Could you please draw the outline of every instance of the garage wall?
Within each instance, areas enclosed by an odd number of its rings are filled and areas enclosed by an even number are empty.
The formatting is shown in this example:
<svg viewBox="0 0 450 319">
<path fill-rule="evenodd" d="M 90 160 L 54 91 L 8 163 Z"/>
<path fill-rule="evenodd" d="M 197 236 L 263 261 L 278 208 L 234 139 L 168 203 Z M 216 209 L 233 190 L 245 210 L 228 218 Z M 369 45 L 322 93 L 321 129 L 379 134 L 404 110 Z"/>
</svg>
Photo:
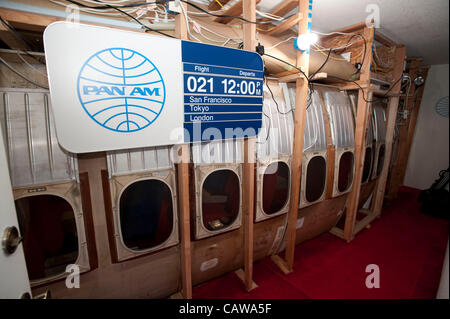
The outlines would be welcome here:
<svg viewBox="0 0 450 319">
<path fill-rule="evenodd" d="M 404 185 L 420 189 L 428 188 L 438 176 L 439 171 L 445 169 L 449 166 L 449 118 L 442 117 L 436 113 L 435 108 L 437 101 L 441 98 L 449 95 L 449 64 L 433 65 L 429 71 L 425 89 L 416 127 L 404 182 Z"/>
</svg>

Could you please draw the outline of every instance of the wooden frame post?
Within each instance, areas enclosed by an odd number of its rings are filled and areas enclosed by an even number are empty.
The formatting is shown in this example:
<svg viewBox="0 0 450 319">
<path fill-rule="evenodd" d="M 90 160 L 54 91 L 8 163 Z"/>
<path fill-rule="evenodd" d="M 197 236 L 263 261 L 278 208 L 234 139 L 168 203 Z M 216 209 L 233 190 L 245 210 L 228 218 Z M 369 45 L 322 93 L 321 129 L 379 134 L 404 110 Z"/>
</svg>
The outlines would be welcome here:
<svg viewBox="0 0 450 319">
<path fill-rule="evenodd" d="M 387 114 L 386 133 L 386 148 L 383 169 L 378 179 L 373 197 L 373 209 L 372 213 L 376 216 L 380 216 L 384 199 L 386 185 L 392 151 L 392 147 L 399 102 L 399 95 L 401 88 L 401 81 L 398 81 L 392 89 L 392 95 L 389 99 Z M 406 49 L 403 45 L 396 48 L 395 59 L 395 63 L 393 75 L 394 79 L 399 79 L 403 73 L 403 62 L 406 56 Z"/>
<path fill-rule="evenodd" d="M 344 232 L 344 239 L 348 242 L 352 240 L 354 233 L 355 223 L 358 207 L 364 164 L 365 154 L 365 146 L 368 123 L 370 104 L 373 95 L 369 88 L 370 84 L 372 57 L 372 51 L 369 49 L 366 53 L 360 75 L 360 80 L 363 88 L 359 89 L 354 140 L 355 144 L 354 156 L 355 160 L 355 170 L 352 189 L 349 195 L 348 200 Z M 363 36 L 366 38 L 367 48 L 371 48 L 374 40 L 374 27 L 365 27 Z"/>
<path fill-rule="evenodd" d="M 180 214 L 180 221 L 179 223 L 181 239 L 181 286 L 181 294 L 186 299 L 192 299 L 192 285 L 191 262 L 191 248 L 190 233 L 189 190 L 189 145 L 185 144 L 181 145 L 179 150 L 182 154 L 178 154 L 181 160 L 178 166 L 177 176 L 178 178 L 178 206 Z M 183 14 L 178 14 L 176 17 L 176 28 L 175 30 L 177 38 L 183 39 L 187 39 L 187 26 Z M 186 4 L 180 3 L 184 8 L 186 11 Z"/>
<path fill-rule="evenodd" d="M 255 143 L 256 139 L 253 137 L 244 139 L 244 153 L 243 176 L 243 203 L 244 225 L 244 276 L 239 276 L 243 281 L 248 292 L 256 287 L 253 281 L 253 274 L 254 220 L 255 163 Z M 251 51 L 255 51 L 256 45 L 256 24 L 244 23 L 243 27 L 244 43 L 244 50 Z M 246 0 L 242 2 L 244 18 L 251 21 L 256 21 L 256 0 Z"/>
<path fill-rule="evenodd" d="M 286 233 L 286 240 L 285 261 L 276 255 L 272 257 L 273 262 L 286 274 L 292 272 L 293 268 L 296 236 L 296 229 L 298 214 L 301 171 L 303 152 L 303 147 L 304 131 L 306 116 L 306 112 L 308 93 L 308 80 L 300 78 L 296 80 L 296 100 L 294 114 L 294 131 L 291 180 L 291 196 L 288 215 L 288 221 Z M 310 5 L 308 0 L 298 0 L 299 13 L 304 17 L 298 23 L 298 35 L 310 32 Z M 299 68 L 308 76 L 309 72 L 309 52 L 299 52 L 297 54 L 297 59 L 296 66 Z"/>
<path fill-rule="evenodd" d="M 423 94 L 424 85 L 418 89 L 412 82 L 408 96 L 404 96 L 405 102 L 404 110 L 408 111 L 408 118 L 399 129 L 398 140 L 398 156 L 392 168 L 389 187 L 388 195 L 387 197 L 391 199 L 396 198 L 398 193 L 398 188 L 402 185 L 405 175 L 408 161 L 409 153 L 418 113 L 420 105 L 416 105 L 416 90 L 421 90 Z M 422 59 L 415 58 L 410 62 L 409 75 L 413 82 L 418 73 Z M 419 97 L 417 94 L 417 100 Z"/>
</svg>

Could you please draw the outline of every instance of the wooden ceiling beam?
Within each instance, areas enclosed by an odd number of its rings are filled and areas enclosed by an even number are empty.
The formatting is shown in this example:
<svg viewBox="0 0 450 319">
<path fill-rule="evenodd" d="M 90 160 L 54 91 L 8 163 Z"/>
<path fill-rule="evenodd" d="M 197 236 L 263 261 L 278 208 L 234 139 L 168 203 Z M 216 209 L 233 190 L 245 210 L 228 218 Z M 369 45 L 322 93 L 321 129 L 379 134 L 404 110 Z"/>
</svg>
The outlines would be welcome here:
<svg viewBox="0 0 450 319">
<path fill-rule="evenodd" d="M 239 16 L 243 13 L 243 9 L 242 0 L 235 4 L 230 8 L 227 11 L 223 12 L 224 15 Z M 216 22 L 224 24 L 227 24 L 233 20 L 235 19 L 231 17 L 217 17 L 213 20 Z M 256 0 L 256 4 L 257 4 L 262 0 Z"/>
<path fill-rule="evenodd" d="M 286 0 L 281 3 L 270 12 L 270 14 L 271 14 L 282 17 L 297 7 L 298 7 L 298 1 L 296 0 Z M 263 21 L 267 21 L 270 19 L 268 18 L 264 18 L 260 20 Z"/>
<path fill-rule="evenodd" d="M 18 24 L 27 29 L 28 30 L 33 30 L 38 31 L 38 29 L 42 31 L 47 26 L 51 23 L 58 21 L 63 21 L 64 19 L 56 17 L 20 11 L 8 9 L 0 8 L 0 16 L 5 20 L 13 24 Z"/>
<path fill-rule="evenodd" d="M 230 0 L 214 0 L 208 5 L 208 9 L 212 11 L 220 10 L 222 7 L 220 6 L 221 3 L 224 7 Z M 220 4 L 219 3 L 220 1 Z"/>
<path fill-rule="evenodd" d="M 299 23 L 299 22 L 302 18 L 302 14 L 300 13 L 296 13 L 296 14 L 289 18 L 284 21 L 266 33 L 264 33 L 271 36 L 275 36 L 280 34 L 290 29 Z"/>
<path fill-rule="evenodd" d="M 9 28 L 2 23 L 0 23 L 0 39 L 12 49 L 27 50 L 27 48 L 25 44 L 22 40 L 18 39 Z"/>
<path fill-rule="evenodd" d="M 393 47 L 397 46 L 397 44 L 389 38 L 381 33 L 376 31 L 375 34 L 375 41 L 380 43 L 385 46 L 389 47 Z"/>
</svg>

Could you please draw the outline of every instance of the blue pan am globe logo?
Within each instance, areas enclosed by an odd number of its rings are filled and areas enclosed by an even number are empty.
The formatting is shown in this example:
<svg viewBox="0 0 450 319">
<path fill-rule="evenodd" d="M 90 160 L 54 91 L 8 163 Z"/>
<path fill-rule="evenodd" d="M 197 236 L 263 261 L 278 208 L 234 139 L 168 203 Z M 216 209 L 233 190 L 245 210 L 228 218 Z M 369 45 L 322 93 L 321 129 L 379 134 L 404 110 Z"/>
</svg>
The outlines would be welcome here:
<svg viewBox="0 0 450 319">
<path fill-rule="evenodd" d="M 166 95 L 164 81 L 158 69 L 149 59 L 134 50 L 123 48 L 109 48 L 98 52 L 91 56 L 83 65 L 78 76 L 78 96 L 82 106 L 86 112 L 96 123 L 109 130 L 126 133 L 139 131 L 151 125 L 161 113 L 164 107 Z"/>
</svg>

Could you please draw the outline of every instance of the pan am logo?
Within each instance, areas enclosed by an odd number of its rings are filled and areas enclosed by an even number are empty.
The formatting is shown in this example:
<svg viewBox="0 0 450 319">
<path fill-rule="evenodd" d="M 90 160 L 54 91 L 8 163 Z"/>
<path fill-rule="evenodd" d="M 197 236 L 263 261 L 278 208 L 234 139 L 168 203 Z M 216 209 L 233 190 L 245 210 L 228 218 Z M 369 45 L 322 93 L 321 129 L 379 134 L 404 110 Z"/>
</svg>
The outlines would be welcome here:
<svg viewBox="0 0 450 319">
<path fill-rule="evenodd" d="M 97 123 L 107 129 L 118 132 L 135 132 L 146 128 L 156 120 L 163 110 L 166 95 L 164 82 L 158 69 L 149 59 L 136 51 L 124 48 L 109 48 L 98 52 L 91 56 L 84 64 L 80 71 L 78 78 L 78 95 L 81 105 L 89 116 Z"/>
</svg>

